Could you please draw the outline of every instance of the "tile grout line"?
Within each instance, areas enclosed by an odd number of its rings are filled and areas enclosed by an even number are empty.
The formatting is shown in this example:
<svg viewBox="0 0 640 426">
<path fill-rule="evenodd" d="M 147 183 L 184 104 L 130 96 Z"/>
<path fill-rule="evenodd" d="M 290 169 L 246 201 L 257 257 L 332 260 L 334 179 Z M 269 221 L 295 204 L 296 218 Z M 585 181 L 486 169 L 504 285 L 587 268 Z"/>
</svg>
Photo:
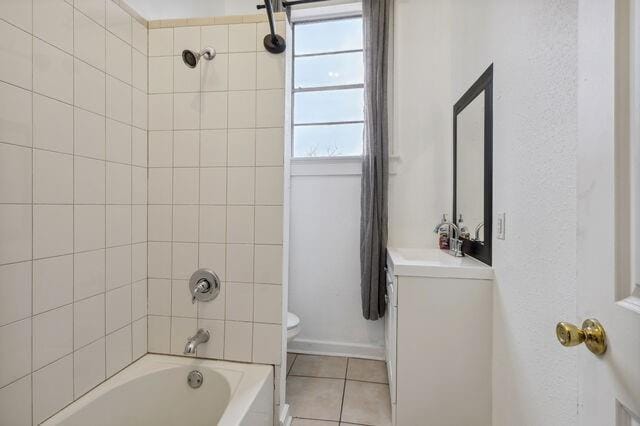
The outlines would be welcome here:
<svg viewBox="0 0 640 426">
<path fill-rule="evenodd" d="M 201 148 L 202 107 L 202 95 L 201 91 L 202 87 L 202 74 L 203 66 L 198 71 L 198 86 L 199 90 L 198 115 L 197 148 L 197 168 L 198 190 L 197 196 L 198 204 L 196 212 L 197 219 L 195 241 L 196 239 L 196 268 L 200 269 L 201 265 L 200 256 L 200 237 L 201 205 L 201 193 L 202 189 L 201 168 L 201 160 L 200 156 Z M 198 300 L 196 303 L 196 328 L 200 328 L 200 313 L 201 305 Z M 202 36 L 202 27 L 198 25 L 198 39 L 201 50 L 202 48 L 201 44 Z M 196 350 L 196 357 L 198 356 L 197 349 Z M 174 81 L 175 79 L 175 70 L 174 72 Z"/>
<path fill-rule="evenodd" d="M 174 250 L 173 233 L 174 227 L 173 220 L 175 212 L 174 197 L 174 183 L 175 179 L 174 158 L 174 148 L 175 143 L 174 139 L 175 125 L 175 94 L 173 91 L 173 80 L 171 81 L 172 91 L 170 94 L 171 98 L 171 106 L 172 110 L 171 119 L 171 177 L 172 175 L 170 192 L 171 196 L 171 218 L 170 233 L 171 237 L 170 250 L 170 293 L 169 306 L 170 310 L 169 331 L 169 348 L 168 353 L 171 354 L 172 352 L 173 327 L 174 323 L 173 310 L 173 277 L 174 273 L 173 269 L 174 257 Z M 171 51 L 174 51 L 175 47 L 175 30 L 172 28 L 171 33 L 172 42 Z"/>
<path fill-rule="evenodd" d="M 133 327 L 134 319 L 134 297 L 133 274 L 134 269 L 133 236 L 133 219 L 134 215 L 133 208 L 134 189 L 133 166 L 129 166 L 130 182 L 130 225 L 129 240 L 131 244 L 130 261 L 131 268 L 130 269 L 130 339 L 131 348 L 130 349 L 130 358 L 129 363 L 133 362 L 134 358 L 134 331 Z M 133 20 L 130 15 L 129 21 L 131 36 L 130 57 L 130 79 L 132 84 L 131 87 L 131 122 L 134 122 L 133 82 L 133 25 Z M 129 159 L 130 163 L 133 163 L 133 125 L 129 130 L 130 134 L 129 155 Z"/>
<path fill-rule="evenodd" d="M 347 377 L 349 368 L 349 363 L 350 359 L 348 357 L 347 359 L 347 363 L 345 371 L 345 376 L 343 384 L 342 398 L 341 399 L 340 410 L 339 421 L 342 421 L 342 417 L 343 413 L 345 396 L 346 390 Z"/>
<path fill-rule="evenodd" d="M 35 68 L 33 65 L 35 42 L 35 37 L 31 34 L 31 49 L 32 53 L 31 80 L 31 155 L 32 159 L 31 188 L 31 206 L 30 210 L 31 214 L 31 263 L 30 267 L 31 277 L 31 303 L 30 322 L 31 334 L 29 344 L 31 355 L 30 371 L 29 371 L 31 386 L 30 393 L 31 423 L 34 424 L 35 414 L 34 393 L 33 359 L 34 347 L 33 343 L 34 331 L 33 317 L 34 271 L 34 263 L 33 259 L 35 254 L 34 245 L 35 240 L 34 235 L 35 230 L 34 209 L 33 202 L 35 190 L 35 165 L 34 140 L 33 136 L 35 131 L 34 114 L 33 102 L 34 96 L 34 84 Z M 34 12 L 33 7 L 31 9 L 31 30 L 33 33 Z"/>
<path fill-rule="evenodd" d="M 106 366 L 107 362 L 107 335 L 106 331 L 107 317 L 107 285 L 108 273 L 107 256 L 108 250 L 105 246 L 104 259 L 105 271 L 104 290 L 102 294 L 104 294 L 104 326 L 102 331 L 104 336 L 104 359 L 103 372 L 105 381 L 107 377 L 107 370 Z M 107 51 L 106 33 L 105 35 L 104 47 L 105 75 L 105 90 L 104 95 L 105 99 L 104 103 L 105 121 L 104 142 L 103 154 L 106 162 L 107 156 L 107 96 L 106 73 Z M 105 196 L 104 203 L 105 229 L 104 236 L 106 247 L 107 235 L 107 189 L 108 187 L 107 182 L 108 176 L 107 165 L 105 162 L 104 183 L 104 190 Z M 105 27 L 107 24 L 107 6 L 105 1 L 104 9 L 105 19 Z"/>
<path fill-rule="evenodd" d="M 256 158 L 256 146 L 255 142 L 256 137 L 257 115 L 257 78 L 257 46 L 254 45 L 255 51 L 250 53 L 254 59 L 255 69 L 254 80 L 255 86 L 253 92 L 254 99 L 253 124 L 252 132 L 253 138 L 253 179 L 254 183 L 253 206 L 253 259 L 252 284 L 252 322 L 252 360 L 255 350 L 253 343 L 255 340 L 255 334 L 256 330 L 255 323 L 255 306 L 256 302 L 255 297 L 255 283 L 256 279 L 255 274 L 256 252 L 256 206 L 257 202 L 256 197 L 257 193 L 256 184 L 257 179 Z M 257 33 L 257 23 L 254 27 Z M 274 382 L 277 380 L 274 373 Z M 277 343 L 281 346 L 281 340 Z"/>
<path fill-rule="evenodd" d="M 314 379 L 324 379 L 339 380 L 343 380 L 353 382 L 372 384 L 383 385 L 387 385 L 388 387 L 388 383 L 380 382 L 375 382 L 363 380 L 350 379 L 337 377 L 319 376 L 314 376 L 304 375 L 289 373 L 288 376 L 292 377 L 296 377 Z"/>
<path fill-rule="evenodd" d="M 76 394 L 75 383 L 75 296 L 75 254 L 72 256 L 72 269 L 71 273 L 72 279 L 72 346 L 72 396 L 71 400 L 75 401 Z M 75 195 L 76 185 L 76 176 L 75 171 L 76 159 L 74 154 L 72 157 L 72 198 L 73 202 L 72 219 L 73 226 L 72 231 L 72 246 L 75 253 L 76 243 L 75 226 L 76 228 L 76 199 Z M 76 50 L 75 23 L 76 21 L 75 8 L 72 4 L 72 21 L 74 30 L 72 39 L 73 53 L 74 62 L 75 60 Z M 72 142 L 72 150 L 75 154 L 75 110 L 72 110 L 72 121 L 73 125 Z M 72 72 L 73 103 L 76 103 L 75 95 L 76 87 L 75 61 Z"/>
<path fill-rule="evenodd" d="M 227 52 L 226 71 L 225 98 L 225 113 L 226 111 L 224 132 L 225 136 L 225 161 L 224 165 L 225 169 L 225 203 L 224 207 L 225 215 L 224 261 L 225 290 L 224 313 L 224 326 L 225 332 L 223 350 L 223 359 L 227 359 L 228 348 L 226 343 L 229 338 L 227 324 L 227 319 L 228 313 L 226 300 L 229 296 L 231 287 L 229 283 L 228 268 L 227 269 L 228 261 L 229 231 L 228 227 L 229 219 L 228 211 L 229 191 L 229 166 L 228 162 L 229 150 L 229 61 L 229 52 Z M 229 25 L 226 26 L 227 38 L 227 51 L 229 50 L 228 45 L 229 41 Z"/>
<path fill-rule="evenodd" d="M 145 89 L 146 111 L 146 122 L 147 124 L 145 134 L 145 175 L 146 179 L 145 200 L 145 257 L 145 279 L 146 283 L 145 312 L 147 321 L 146 326 L 145 354 L 149 352 L 149 322 L 149 241 L 148 234 L 149 224 L 148 226 L 149 218 L 149 138 L 150 117 L 149 110 L 149 55 L 149 31 L 148 26 L 144 31 L 146 39 L 145 73 Z"/>
</svg>

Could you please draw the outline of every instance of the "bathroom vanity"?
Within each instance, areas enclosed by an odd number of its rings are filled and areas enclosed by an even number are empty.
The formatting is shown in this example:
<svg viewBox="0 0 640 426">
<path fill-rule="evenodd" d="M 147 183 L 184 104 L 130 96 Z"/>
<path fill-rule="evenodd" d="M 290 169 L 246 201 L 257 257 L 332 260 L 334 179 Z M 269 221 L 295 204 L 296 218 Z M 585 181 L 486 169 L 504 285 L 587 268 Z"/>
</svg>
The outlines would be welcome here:
<svg viewBox="0 0 640 426">
<path fill-rule="evenodd" d="M 387 365 L 389 378 L 393 425 L 402 426 L 428 425 L 433 426 L 491 426 L 492 291 L 493 269 L 471 257 L 454 257 L 439 249 L 400 249 L 388 248 L 387 261 L 387 312 L 385 316 Z"/>
</svg>

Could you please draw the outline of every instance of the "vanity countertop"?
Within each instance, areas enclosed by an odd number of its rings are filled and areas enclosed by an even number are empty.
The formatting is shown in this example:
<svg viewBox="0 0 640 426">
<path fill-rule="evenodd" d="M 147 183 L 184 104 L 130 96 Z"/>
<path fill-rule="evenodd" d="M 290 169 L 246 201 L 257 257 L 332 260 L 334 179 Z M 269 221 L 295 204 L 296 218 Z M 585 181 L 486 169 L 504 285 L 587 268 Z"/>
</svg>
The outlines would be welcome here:
<svg viewBox="0 0 640 426">
<path fill-rule="evenodd" d="M 455 257 L 440 249 L 415 249 L 395 248 L 387 247 L 387 266 L 392 270 L 394 275 L 405 276 L 449 278 L 459 278 L 492 280 L 494 275 L 492 267 L 485 264 L 469 256 L 459 257 Z"/>
</svg>

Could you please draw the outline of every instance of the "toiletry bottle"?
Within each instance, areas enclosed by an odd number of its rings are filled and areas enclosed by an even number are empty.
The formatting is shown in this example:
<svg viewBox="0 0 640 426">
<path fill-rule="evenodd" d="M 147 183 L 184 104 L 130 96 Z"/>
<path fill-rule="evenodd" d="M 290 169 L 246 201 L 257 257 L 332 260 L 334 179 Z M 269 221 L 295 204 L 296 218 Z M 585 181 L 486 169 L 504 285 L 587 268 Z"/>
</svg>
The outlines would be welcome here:
<svg viewBox="0 0 640 426">
<path fill-rule="evenodd" d="M 460 238 L 464 238 L 469 239 L 470 235 L 468 228 L 464 222 L 463 219 L 462 214 L 459 215 L 458 225 L 460 232 Z"/>
<path fill-rule="evenodd" d="M 449 248 L 449 226 L 444 224 L 439 228 L 438 234 L 438 238 L 439 248 L 443 250 L 448 250 Z M 443 214 L 442 221 L 442 223 L 447 222 L 446 214 Z"/>
</svg>

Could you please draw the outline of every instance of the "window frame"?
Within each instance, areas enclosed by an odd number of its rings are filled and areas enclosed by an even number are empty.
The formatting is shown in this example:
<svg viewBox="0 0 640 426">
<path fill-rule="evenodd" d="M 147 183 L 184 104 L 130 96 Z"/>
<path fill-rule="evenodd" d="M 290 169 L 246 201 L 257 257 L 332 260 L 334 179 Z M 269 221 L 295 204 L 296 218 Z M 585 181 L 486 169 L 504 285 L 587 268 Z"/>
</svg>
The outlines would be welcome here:
<svg viewBox="0 0 640 426">
<path fill-rule="evenodd" d="M 303 54 L 295 55 L 296 26 L 301 25 L 328 22 L 358 18 L 362 20 L 362 13 L 361 4 L 354 4 L 350 5 L 321 7 L 316 8 L 304 9 L 292 16 L 291 23 L 291 45 L 290 102 L 290 144 L 291 160 L 303 162 L 315 161 L 335 162 L 337 158 L 343 160 L 339 162 L 354 160 L 360 161 L 363 155 L 305 156 L 295 156 L 295 127 L 326 126 L 354 124 L 365 124 L 365 117 L 361 120 L 332 121 L 295 124 L 295 98 L 297 93 L 326 92 L 341 90 L 358 89 L 364 90 L 364 82 L 355 84 L 335 85 L 301 88 L 296 88 L 295 84 L 296 68 L 295 63 L 296 58 L 317 57 L 350 53 L 362 53 L 364 59 L 364 45 L 359 49 L 350 49 L 316 53 Z"/>
</svg>

